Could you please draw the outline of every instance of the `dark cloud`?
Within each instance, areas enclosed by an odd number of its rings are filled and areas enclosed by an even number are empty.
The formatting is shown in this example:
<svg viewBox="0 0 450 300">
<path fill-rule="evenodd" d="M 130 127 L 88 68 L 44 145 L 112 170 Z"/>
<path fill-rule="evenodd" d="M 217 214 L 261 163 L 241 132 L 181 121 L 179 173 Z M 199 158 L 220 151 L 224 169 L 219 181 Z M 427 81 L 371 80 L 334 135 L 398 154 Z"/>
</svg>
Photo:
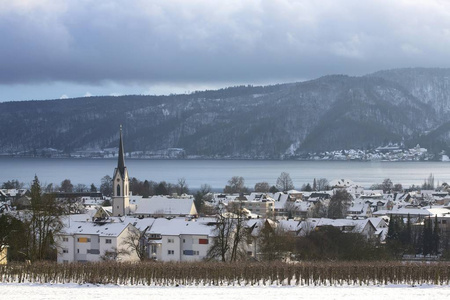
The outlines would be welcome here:
<svg viewBox="0 0 450 300">
<path fill-rule="evenodd" d="M 421 66 L 428 67 L 449 67 L 450 55 L 450 4 L 440 1 L 390 1 L 386 0 L 350 1 L 325 0 L 321 1 L 306 1 L 284 0 L 277 1 L 237 0 L 212 1 L 208 0 L 187 1 L 181 0 L 68 1 L 24 1 L 0 1 L 0 35 L 2 39 L 0 50 L 0 85 L 32 84 L 56 81 L 90 85 L 111 82 L 126 84 L 249 82 L 280 82 L 284 80 L 314 78 L 325 74 L 338 73 L 357 75 L 388 68 Z"/>
</svg>

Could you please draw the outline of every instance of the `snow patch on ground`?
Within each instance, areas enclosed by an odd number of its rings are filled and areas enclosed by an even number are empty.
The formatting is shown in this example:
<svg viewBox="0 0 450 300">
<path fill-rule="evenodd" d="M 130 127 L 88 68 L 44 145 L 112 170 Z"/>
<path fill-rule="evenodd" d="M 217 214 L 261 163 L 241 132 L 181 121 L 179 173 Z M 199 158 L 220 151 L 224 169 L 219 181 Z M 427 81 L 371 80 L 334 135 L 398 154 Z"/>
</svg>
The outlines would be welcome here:
<svg viewBox="0 0 450 300">
<path fill-rule="evenodd" d="M 272 286 L 264 287 L 260 286 L 244 287 L 187 286 L 171 287 L 144 286 L 140 285 L 134 286 L 80 284 L 32 284 L 0 283 L 0 294 L 2 299 L 24 299 L 28 300 L 39 299 L 105 299 L 109 300 L 114 299 L 186 299 L 193 300 L 211 299 L 218 300 L 247 299 L 255 299 L 260 296 L 269 299 L 346 299 L 378 299 L 409 299 L 446 299 L 450 294 L 450 286 L 424 285 L 411 286 L 407 285 L 351 286 L 347 285 L 339 286 L 300 286 L 290 287 Z"/>
</svg>

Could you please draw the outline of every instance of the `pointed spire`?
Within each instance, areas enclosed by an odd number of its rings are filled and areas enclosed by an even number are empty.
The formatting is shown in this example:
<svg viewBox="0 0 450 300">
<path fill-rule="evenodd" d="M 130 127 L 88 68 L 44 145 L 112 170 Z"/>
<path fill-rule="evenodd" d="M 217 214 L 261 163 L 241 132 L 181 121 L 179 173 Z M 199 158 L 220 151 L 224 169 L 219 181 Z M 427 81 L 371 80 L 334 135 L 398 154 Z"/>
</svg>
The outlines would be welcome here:
<svg viewBox="0 0 450 300">
<path fill-rule="evenodd" d="M 118 165 L 118 169 L 123 179 L 125 171 L 124 152 L 123 146 L 122 131 L 122 125 L 120 125 L 120 141 L 119 148 Z"/>
</svg>

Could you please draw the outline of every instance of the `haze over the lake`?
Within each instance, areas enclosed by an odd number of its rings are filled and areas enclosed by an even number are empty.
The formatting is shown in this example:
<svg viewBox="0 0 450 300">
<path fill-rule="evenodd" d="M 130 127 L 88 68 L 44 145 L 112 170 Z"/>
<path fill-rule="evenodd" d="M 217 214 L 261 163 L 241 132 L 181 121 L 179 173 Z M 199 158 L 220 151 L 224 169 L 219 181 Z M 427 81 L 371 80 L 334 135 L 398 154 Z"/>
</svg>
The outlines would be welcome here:
<svg viewBox="0 0 450 300">
<path fill-rule="evenodd" d="M 3 40 L 0 49 L 0 101 L 36 99 L 50 99 L 96 95 L 153 94 L 181 93 L 244 84 L 269 84 L 305 80 L 329 74 L 362 75 L 382 69 L 406 67 L 450 67 L 450 2 L 435 0 L 420 1 L 356 0 L 334 0 L 312 1 L 303 0 L 241 1 L 233 0 L 213 1 L 157 0 L 149 1 L 135 0 L 73 1 L 27 0 L 0 0 L 0 32 Z"/>
</svg>

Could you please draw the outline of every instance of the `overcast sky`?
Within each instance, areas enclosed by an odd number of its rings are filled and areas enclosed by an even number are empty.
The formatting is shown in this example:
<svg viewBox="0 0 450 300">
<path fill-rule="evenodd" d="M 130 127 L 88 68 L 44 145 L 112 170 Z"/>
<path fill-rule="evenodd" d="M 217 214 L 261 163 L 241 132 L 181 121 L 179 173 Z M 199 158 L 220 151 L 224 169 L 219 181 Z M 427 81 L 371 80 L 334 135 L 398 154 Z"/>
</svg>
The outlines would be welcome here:
<svg viewBox="0 0 450 300">
<path fill-rule="evenodd" d="M 39 99 L 49 99 L 95 95 L 156 94 L 181 93 L 241 84 L 266 84 L 307 80 L 330 74 L 362 75 L 379 70 L 403 67 L 450 67 L 450 1 L 428 0 L 421 1 L 385 0 L 192 0 L 0 0 L 0 101 Z"/>
</svg>

